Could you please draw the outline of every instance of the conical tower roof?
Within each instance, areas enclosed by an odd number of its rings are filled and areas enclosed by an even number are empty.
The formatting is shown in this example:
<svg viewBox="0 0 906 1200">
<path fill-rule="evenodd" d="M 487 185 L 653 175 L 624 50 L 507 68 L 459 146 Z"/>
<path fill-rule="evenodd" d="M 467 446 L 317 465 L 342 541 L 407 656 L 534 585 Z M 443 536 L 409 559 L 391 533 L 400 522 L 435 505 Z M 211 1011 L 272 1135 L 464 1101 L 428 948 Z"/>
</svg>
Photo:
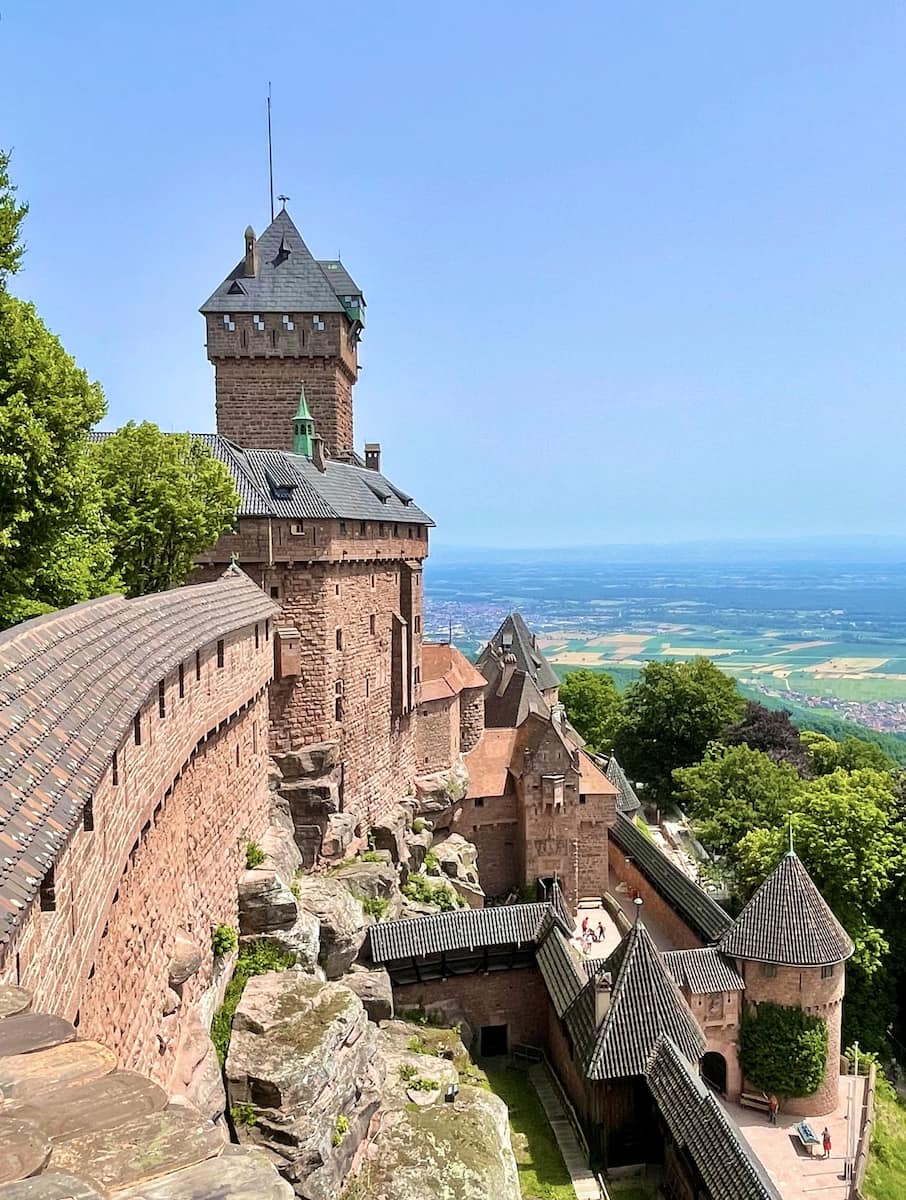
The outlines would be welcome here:
<svg viewBox="0 0 906 1200">
<path fill-rule="evenodd" d="M 782 859 L 771 875 L 763 882 L 719 944 L 721 951 L 728 956 L 796 967 L 814 967 L 834 964 L 848 959 L 854 951 L 853 943 L 830 909 L 798 857 L 791 849 Z"/>
<path fill-rule="evenodd" d="M 705 1039 L 681 992 L 669 974 L 643 922 L 639 919 L 607 959 L 602 970 L 611 974 L 613 980 L 610 1007 L 596 1032 L 586 1067 L 586 1074 L 591 1079 L 613 1079 L 646 1074 L 651 1053 L 659 1037 L 665 1035 L 671 1038 L 690 1062 L 697 1062 L 705 1050 Z"/>
</svg>

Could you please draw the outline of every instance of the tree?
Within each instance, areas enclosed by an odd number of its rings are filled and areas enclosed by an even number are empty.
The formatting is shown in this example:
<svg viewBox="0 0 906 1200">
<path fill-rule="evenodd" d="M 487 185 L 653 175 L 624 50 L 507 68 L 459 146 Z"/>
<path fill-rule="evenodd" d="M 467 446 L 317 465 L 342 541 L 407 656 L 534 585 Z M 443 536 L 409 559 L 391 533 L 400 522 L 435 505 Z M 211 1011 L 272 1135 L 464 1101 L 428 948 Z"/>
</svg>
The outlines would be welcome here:
<svg viewBox="0 0 906 1200">
<path fill-rule="evenodd" d="M 584 669 L 567 674 L 559 690 L 559 699 L 564 704 L 569 720 L 591 749 L 601 752 L 609 752 L 612 747 L 613 739 L 621 708 L 621 697 L 611 676 L 604 672 L 597 672 Z"/>
<path fill-rule="evenodd" d="M 828 1052 L 828 1028 L 820 1017 L 809 1015 L 800 1008 L 761 1002 L 755 1011 L 744 1012 L 740 1029 L 739 1046 L 739 1062 L 746 1077 L 758 1089 L 781 1096 L 796 1097 L 812 1095 L 819 1087 L 824 1077 Z"/>
<path fill-rule="evenodd" d="M 675 769 L 690 766 L 701 759 L 709 743 L 716 739 L 726 726 L 741 719 L 746 705 L 733 680 L 706 658 L 697 658 L 687 662 L 675 663 L 648 662 L 638 678 L 624 693 L 622 718 L 614 740 L 614 750 L 630 777 L 643 781 L 657 802 L 669 801 L 673 788 L 672 774 Z"/>
<path fill-rule="evenodd" d="M 10 181 L 8 169 L 10 158 L 9 153 L 0 151 L 0 288 L 5 287 L 7 275 L 14 273 L 18 270 L 23 250 L 20 240 L 20 231 L 22 222 L 28 210 L 27 204 L 17 204 L 15 197 L 15 188 Z"/>
<path fill-rule="evenodd" d="M 726 728 L 721 735 L 721 741 L 728 746 L 746 745 L 754 750 L 763 751 L 772 761 L 789 763 L 800 775 L 809 774 L 809 761 L 798 730 L 793 724 L 787 711 L 782 709 L 773 710 L 753 701 L 747 701 L 744 718 L 739 722 Z"/>
<path fill-rule="evenodd" d="M 713 742 L 701 763 L 674 771 L 677 798 L 694 822 L 696 834 L 709 851 L 727 857 L 732 867 L 735 863 L 736 847 L 752 828 L 783 829 L 803 782 L 790 764 L 773 762 L 768 755 L 745 744 L 728 747 Z"/>
<path fill-rule="evenodd" d="M 892 759 L 876 744 L 851 736 L 837 742 L 826 735 L 810 731 L 802 731 L 802 743 L 806 748 L 812 773 L 816 775 L 827 775 L 838 769 L 849 771 L 868 769 L 891 772 L 896 766 Z"/>
<path fill-rule="evenodd" d="M 92 447 L 92 458 L 103 497 L 104 515 L 114 563 L 129 596 L 162 590 L 185 582 L 197 553 L 213 545 L 222 533 L 234 524 L 239 499 L 227 468 L 215 459 L 203 443 L 185 434 L 163 434 L 153 423 L 130 423 Z"/>
<path fill-rule="evenodd" d="M 104 414 L 105 406 L 100 386 L 91 382 L 39 318 L 34 308 L 0 290 L 0 626 L 54 605 L 55 568 L 66 559 L 71 573 L 76 568 L 72 559 L 83 533 L 97 528 L 96 496 L 86 464 L 86 432 Z M 89 590 L 77 600 L 104 591 L 108 582 L 103 562 L 92 554 L 79 570 Z"/>
</svg>

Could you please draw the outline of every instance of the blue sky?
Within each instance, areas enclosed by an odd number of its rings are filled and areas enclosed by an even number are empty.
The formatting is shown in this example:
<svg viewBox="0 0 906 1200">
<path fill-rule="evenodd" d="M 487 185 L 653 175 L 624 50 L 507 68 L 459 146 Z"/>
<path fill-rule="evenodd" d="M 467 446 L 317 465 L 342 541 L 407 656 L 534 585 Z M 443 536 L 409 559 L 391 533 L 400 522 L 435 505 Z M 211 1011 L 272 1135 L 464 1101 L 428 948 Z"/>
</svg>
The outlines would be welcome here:
<svg viewBox="0 0 906 1200">
<path fill-rule="evenodd" d="M 25 270 L 14 282 L 107 393 L 111 423 L 150 418 L 166 429 L 213 429 L 213 379 L 197 307 L 240 256 L 243 228 L 267 224 L 265 86 L 273 81 L 276 185 L 315 255 L 341 255 L 370 302 L 356 402 L 356 441 L 381 440 L 386 471 L 437 518 L 437 541 L 458 546 L 549 546 L 695 539 L 902 533 L 906 494 L 903 460 L 906 175 L 904 169 L 906 10 L 894 1 L 632 3 L 349 3 L 328 5 L 54 3 L 10 0 L 1 17 L 0 143 L 14 148 L 13 173 L 30 205 Z"/>
</svg>

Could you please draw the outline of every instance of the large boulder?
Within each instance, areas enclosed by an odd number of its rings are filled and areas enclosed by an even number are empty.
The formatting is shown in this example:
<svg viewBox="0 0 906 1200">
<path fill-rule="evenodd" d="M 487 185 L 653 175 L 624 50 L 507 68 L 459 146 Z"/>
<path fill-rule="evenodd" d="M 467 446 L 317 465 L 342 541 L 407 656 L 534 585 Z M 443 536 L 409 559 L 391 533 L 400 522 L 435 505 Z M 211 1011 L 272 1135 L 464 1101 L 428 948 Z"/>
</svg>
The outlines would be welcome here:
<svg viewBox="0 0 906 1200">
<path fill-rule="evenodd" d="M 357 956 L 364 941 L 368 921 L 361 904 L 335 876 L 302 876 L 296 882 L 299 908 L 317 918 L 320 926 L 320 944 L 318 960 L 328 979 L 337 979 L 347 971 Z"/>
<path fill-rule="evenodd" d="M 416 815 L 430 820 L 435 830 L 449 829 L 453 819 L 454 808 L 467 794 L 469 783 L 469 774 L 461 757 L 449 770 L 420 777 L 416 781 Z"/>
<path fill-rule="evenodd" d="M 338 867 L 334 877 L 338 880 L 358 899 L 385 902 L 386 908 L 380 915 L 383 919 L 394 920 L 398 918 L 402 910 L 402 899 L 399 888 L 399 877 L 397 868 L 388 862 L 364 862 L 359 859 L 355 859 Z"/>
<path fill-rule="evenodd" d="M 384 1081 L 380 1064 L 375 1055 L 377 1033 L 357 996 L 342 984 L 319 981 L 295 972 L 273 972 L 250 979 L 235 1014 L 226 1071 L 232 1118 L 240 1143 L 261 1146 L 280 1166 L 281 1173 L 293 1184 L 296 1194 L 309 1200 L 336 1200 L 353 1157 L 377 1108 Z"/>
<path fill-rule="evenodd" d="M 369 969 L 362 967 L 354 967 L 353 971 L 343 977 L 343 984 L 355 993 L 360 999 L 370 1020 L 376 1023 L 393 1018 L 394 1008 L 392 988 L 388 972 L 383 968 Z"/>
<path fill-rule="evenodd" d="M 197 972 L 201 965 L 202 959 L 202 950 L 184 930 L 177 930 L 174 943 L 174 948 L 170 964 L 168 980 L 170 987 L 177 988 Z"/>
<path fill-rule="evenodd" d="M 253 935 L 267 933 L 273 930 L 290 928 L 298 917 L 298 906 L 295 896 L 283 878 L 273 869 L 259 868 L 245 871 L 240 877 L 238 885 L 239 903 L 239 930 L 242 935 Z"/>
<path fill-rule="evenodd" d="M 321 857 L 327 861 L 339 862 L 344 858 L 347 850 L 355 839 L 356 817 L 351 813 L 334 813 L 328 817 L 323 833 L 321 849 Z"/>
<path fill-rule="evenodd" d="M 406 844 L 406 837 L 411 820 L 411 806 L 401 803 L 395 806 L 371 827 L 371 842 L 376 850 L 388 850 L 394 863 L 406 863 L 408 859 L 408 848 Z"/>
<path fill-rule="evenodd" d="M 431 829 L 427 828 L 427 823 L 422 822 L 422 826 L 417 833 L 414 829 L 407 832 L 404 839 L 408 854 L 407 863 L 408 872 L 418 872 L 422 871 L 427 853 L 431 846 L 433 835 Z"/>
<path fill-rule="evenodd" d="M 303 778 L 317 778 L 330 772 L 340 766 L 340 746 L 338 741 L 312 744 L 292 751 L 275 753 L 270 756 L 272 764 L 281 779 L 292 780 Z"/>
</svg>

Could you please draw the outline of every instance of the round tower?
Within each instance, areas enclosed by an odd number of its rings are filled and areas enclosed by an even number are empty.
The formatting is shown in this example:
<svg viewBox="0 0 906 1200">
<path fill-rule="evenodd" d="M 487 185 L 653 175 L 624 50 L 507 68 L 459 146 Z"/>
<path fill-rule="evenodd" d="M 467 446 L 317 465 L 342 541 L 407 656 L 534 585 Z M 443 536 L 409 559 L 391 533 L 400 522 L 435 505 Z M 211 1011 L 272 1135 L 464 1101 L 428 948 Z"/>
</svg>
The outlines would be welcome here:
<svg viewBox="0 0 906 1200">
<path fill-rule="evenodd" d="M 721 942 L 720 950 L 736 960 L 745 984 L 744 1002 L 750 1009 L 766 1002 L 800 1009 L 824 1021 L 828 1031 L 828 1055 L 823 1079 L 817 1090 L 809 1096 L 784 1099 L 783 1111 L 800 1116 L 824 1116 L 836 1108 L 839 1100 L 842 1006 L 845 987 L 845 961 L 853 954 L 854 945 L 829 908 L 792 848 L 752 897 Z"/>
</svg>

